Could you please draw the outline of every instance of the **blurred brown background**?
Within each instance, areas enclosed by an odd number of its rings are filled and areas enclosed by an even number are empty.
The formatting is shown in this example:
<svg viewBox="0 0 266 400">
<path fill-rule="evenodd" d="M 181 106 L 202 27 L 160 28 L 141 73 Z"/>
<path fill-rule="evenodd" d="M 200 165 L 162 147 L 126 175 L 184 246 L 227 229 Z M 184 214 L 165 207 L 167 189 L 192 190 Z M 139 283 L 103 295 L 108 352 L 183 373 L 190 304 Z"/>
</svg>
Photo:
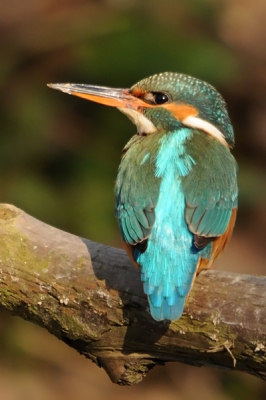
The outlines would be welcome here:
<svg viewBox="0 0 266 400">
<path fill-rule="evenodd" d="M 187 73 L 208 81 L 217 87 L 226 99 L 236 132 L 236 148 L 234 152 L 239 164 L 240 208 L 236 229 L 230 245 L 217 264 L 217 268 L 255 274 L 265 274 L 266 179 L 266 2 L 259 0 L 97 0 L 0 0 L 0 84 L 1 98 L 0 121 L 0 202 L 12 203 L 45 222 L 84 237 L 112 245 L 120 246 L 118 231 L 114 215 L 113 186 L 122 148 L 136 129 L 122 114 L 113 109 L 94 104 L 50 90 L 45 85 L 49 82 L 77 82 L 127 88 L 140 79 L 157 72 L 172 71 Z M 120 388 L 110 383 L 105 373 L 42 329 L 1 312 L 0 320 L 0 400 L 40 400 L 127 399 L 202 399 L 232 400 L 265 399 L 266 384 L 256 378 L 243 374 L 173 364 L 153 370 L 143 382 L 135 387 Z"/>
</svg>

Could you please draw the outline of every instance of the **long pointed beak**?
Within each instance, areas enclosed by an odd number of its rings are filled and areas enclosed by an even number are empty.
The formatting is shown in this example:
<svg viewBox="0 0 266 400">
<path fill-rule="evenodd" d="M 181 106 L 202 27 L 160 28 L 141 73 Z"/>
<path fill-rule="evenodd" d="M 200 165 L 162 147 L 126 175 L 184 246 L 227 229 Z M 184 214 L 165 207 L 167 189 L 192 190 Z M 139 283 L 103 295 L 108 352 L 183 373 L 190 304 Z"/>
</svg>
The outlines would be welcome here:
<svg viewBox="0 0 266 400">
<path fill-rule="evenodd" d="M 62 91 L 62 92 L 80 97 L 84 99 L 89 100 L 106 105 L 114 107 L 123 108 L 137 109 L 140 107 L 149 107 L 149 105 L 139 98 L 136 97 L 131 94 L 128 89 L 117 89 L 99 86 L 88 85 L 84 84 L 72 84 L 68 83 L 66 84 L 47 84 L 47 86 L 53 89 Z"/>
</svg>

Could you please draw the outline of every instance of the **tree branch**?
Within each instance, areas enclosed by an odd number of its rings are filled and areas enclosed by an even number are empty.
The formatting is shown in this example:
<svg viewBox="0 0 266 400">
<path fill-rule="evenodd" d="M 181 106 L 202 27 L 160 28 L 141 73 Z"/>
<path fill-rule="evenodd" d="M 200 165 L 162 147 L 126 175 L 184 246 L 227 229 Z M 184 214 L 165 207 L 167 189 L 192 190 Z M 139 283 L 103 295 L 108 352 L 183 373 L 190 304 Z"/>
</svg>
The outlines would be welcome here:
<svg viewBox="0 0 266 400">
<path fill-rule="evenodd" d="M 172 324 L 154 321 L 147 311 L 148 302 L 142 288 L 138 270 L 131 265 L 124 251 L 112 248 L 83 239 L 42 223 L 13 206 L 0 204 L 0 232 L 1 236 L 0 257 L 0 307 L 39 325 L 104 368 L 114 383 L 130 385 L 139 382 L 149 369 L 157 365 L 161 365 L 168 361 L 178 361 L 198 366 L 212 366 L 249 372 L 263 378 L 266 371 L 266 277 L 259 277 L 214 271 L 202 272 L 195 282 L 182 318 Z"/>
</svg>

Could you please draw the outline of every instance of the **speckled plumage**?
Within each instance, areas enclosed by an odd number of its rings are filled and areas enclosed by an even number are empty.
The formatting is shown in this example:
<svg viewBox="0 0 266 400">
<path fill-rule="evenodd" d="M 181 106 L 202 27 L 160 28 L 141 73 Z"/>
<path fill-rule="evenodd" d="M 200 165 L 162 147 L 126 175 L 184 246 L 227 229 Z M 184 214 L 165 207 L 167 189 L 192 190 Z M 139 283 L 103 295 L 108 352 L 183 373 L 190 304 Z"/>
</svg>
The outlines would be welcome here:
<svg viewBox="0 0 266 400">
<path fill-rule="evenodd" d="M 203 119 L 212 123 L 225 134 L 228 143 L 232 148 L 234 144 L 234 131 L 227 111 L 225 102 L 221 95 L 216 90 L 213 86 L 196 78 L 183 74 L 169 72 L 157 74 L 142 80 L 133 86 L 132 86 L 131 90 L 142 88 L 141 90 L 163 92 L 169 94 L 170 98 L 173 102 L 190 104 L 195 106 L 199 111 L 199 116 Z M 153 110 L 147 110 L 148 114 Z"/>
</svg>

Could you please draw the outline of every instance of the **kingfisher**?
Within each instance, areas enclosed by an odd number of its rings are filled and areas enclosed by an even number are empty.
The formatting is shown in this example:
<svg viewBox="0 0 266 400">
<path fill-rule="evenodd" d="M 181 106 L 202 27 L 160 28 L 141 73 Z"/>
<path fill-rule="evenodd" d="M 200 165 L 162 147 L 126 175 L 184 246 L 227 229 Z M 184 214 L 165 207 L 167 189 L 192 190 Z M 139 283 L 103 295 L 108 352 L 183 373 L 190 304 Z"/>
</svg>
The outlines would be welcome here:
<svg viewBox="0 0 266 400">
<path fill-rule="evenodd" d="M 144 290 L 148 298 L 151 316 L 157 321 L 166 320 L 171 321 L 179 319 L 182 315 L 187 297 L 192 287 L 195 277 L 201 270 L 210 268 L 231 237 L 236 218 L 238 193 L 237 178 L 237 164 L 230 150 L 234 145 L 234 132 L 224 99 L 213 86 L 196 78 L 181 73 L 165 72 L 143 79 L 128 89 L 119 89 L 83 84 L 48 84 L 51 88 L 92 101 L 117 108 L 129 118 L 137 127 L 137 132 L 124 147 L 115 186 L 116 203 L 115 208 L 122 238 L 127 252 L 131 260 L 139 267 Z"/>
</svg>

